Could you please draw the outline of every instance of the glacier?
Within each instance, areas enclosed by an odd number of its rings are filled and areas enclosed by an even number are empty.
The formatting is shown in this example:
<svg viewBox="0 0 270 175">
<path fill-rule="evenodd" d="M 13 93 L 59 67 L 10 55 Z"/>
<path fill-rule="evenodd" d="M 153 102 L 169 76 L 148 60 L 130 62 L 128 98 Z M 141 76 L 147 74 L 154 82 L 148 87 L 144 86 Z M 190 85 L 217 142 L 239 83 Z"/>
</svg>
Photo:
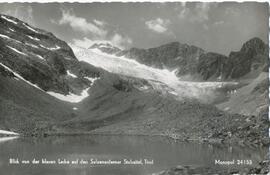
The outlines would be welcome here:
<svg viewBox="0 0 270 175">
<path fill-rule="evenodd" d="M 107 54 L 103 52 L 96 48 L 94 49 L 87 49 L 71 45 L 70 44 L 73 50 L 75 55 L 79 61 L 83 61 L 95 66 L 102 68 L 110 72 L 123 75 L 128 76 L 145 79 L 149 81 L 149 83 L 155 88 L 164 91 L 164 90 L 180 99 L 187 98 L 193 98 L 198 99 L 204 102 L 208 102 L 209 100 L 213 99 L 216 94 L 216 90 L 223 88 L 227 86 L 236 86 L 239 84 L 236 82 L 202 82 L 182 81 L 180 77 L 176 77 L 175 70 L 161 69 L 150 67 L 128 58 Z M 161 85 L 164 84 L 168 87 L 164 89 L 164 86 Z M 148 88 L 142 88 L 143 90 Z"/>
</svg>

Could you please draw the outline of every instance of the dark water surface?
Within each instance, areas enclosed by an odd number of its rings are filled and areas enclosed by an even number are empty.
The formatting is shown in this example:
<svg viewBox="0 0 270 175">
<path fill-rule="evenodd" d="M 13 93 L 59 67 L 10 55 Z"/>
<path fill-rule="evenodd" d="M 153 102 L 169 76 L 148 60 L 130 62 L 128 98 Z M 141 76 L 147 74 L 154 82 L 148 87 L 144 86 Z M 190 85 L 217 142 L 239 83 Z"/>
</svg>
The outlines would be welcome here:
<svg viewBox="0 0 270 175">
<path fill-rule="evenodd" d="M 169 168 L 179 165 L 209 166 L 216 168 L 240 168 L 245 165 L 223 166 L 214 165 L 215 159 L 228 160 L 238 159 L 245 160 L 252 160 L 254 165 L 261 160 L 267 152 L 267 149 L 257 148 L 249 148 L 236 146 L 234 147 L 192 143 L 178 142 L 162 137 L 126 136 L 96 136 L 71 136 L 59 137 L 37 138 L 19 138 L 12 140 L 7 140 L 0 143 L 0 174 L 7 175 L 11 174 L 18 175 L 78 175 L 140 175 L 156 173 Z M 143 165 L 89 165 L 90 159 L 107 160 L 119 160 L 128 159 L 137 160 L 144 159 L 153 160 L 155 164 Z M 57 164 L 58 159 L 65 159 L 70 161 L 78 159 L 82 159 L 89 162 L 85 165 Z M 56 164 L 52 165 L 38 164 L 32 164 L 32 159 L 40 160 L 42 159 L 55 160 Z M 9 164 L 9 158 L 17 158 L 20 160 L 30 160 L 30 164 Z"/>
</svg>

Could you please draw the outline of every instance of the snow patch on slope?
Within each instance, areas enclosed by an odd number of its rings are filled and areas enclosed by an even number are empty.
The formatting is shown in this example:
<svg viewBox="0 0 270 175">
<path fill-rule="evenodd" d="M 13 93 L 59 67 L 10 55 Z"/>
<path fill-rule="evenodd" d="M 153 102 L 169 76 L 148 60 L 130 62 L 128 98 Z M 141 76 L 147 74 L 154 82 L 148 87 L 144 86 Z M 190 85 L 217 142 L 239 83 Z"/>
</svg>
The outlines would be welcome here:
<svg viewBox="0 0 270 175">
<path fill-rule="evenodd" d="M 29 56 L 27 54 L 20 51 L 10 46 L 7 46 L 7 47 L 16 52 L 22 55 L 27 56 Z"/>
<path fill-rule="evenodd" d="M 50 95 L 53 96 L 58 99 L 64 101 L 72 103 L 78 103 L 82 101 L 89 96 L 88 92 L 91 87 L 94 83 L 95 81 L 99 79 L 98 77 L 94 78 L 88 77 L 83 77 L 91 81 L 90 87 L 87 88 L 82 91 L 80 95 L 75 95 L 77 94 L 70 93 L 67 95 L 65 95 L 49 91 L 50 92 L 46 92 Z M 69 70 L 68 72 L 70 73 Z M 77 77 L 76 74 L 75 76 Z M 75 110 L 77 109 L 72 109 Z"/>
<path fill-rule="evenodd" d="M 78 77 L 74 74 L 72 74 L 68 69 L 67 71 L 67 75 L 73 77 L 73 78 L 77 78 Z"/>
<path fill-rule="evenodd" d="M 31 27 L 24 23 L 22 24 L 28 29 L 36 33 L 40 33 L 39 32 Z"/>
<path fill-rule="evenodd" d="M 40 47 L 41 47 L 48 50 L 53 50 L 51 51 L 56 50 L 58 50 L 62 48 L 57 45 L 54 47 L 47 47 L 41 44 L 40 43 Z"/>
<path fill-rule="evenodd" d="M 14 41 L 21 44 L 21 41 L 19 41 L 9 37 L 9 36 L 1 34 L 0 33 L 0 37 Z"/>
<path fill-rule="evenodd" d="M 26 42 L 25 44 L 31 47 L 38 49 L 40 47 L 37 47 L 37 46 L 30 43 L 28 43 Z"/>
<path fill-rule="evenodd" d="M 91 85 L 93 85 L 95 81 L 99 79 L 99 77 L 93 77 L 95 78 L 89 77 L 83 77 L 85 78 L 92 82 Z"/>
<path fill-rule="evenodd" d="M 27 35 L 27 37 L 33 40 L 40 41 L 40 39 Z"/>
<path fill-rule="evenodd" d="M 2 16 L 0 17 L 14 24 L 17 24 L 17 22 L 4 16 Z"/>
<path fill-rule="evenodd" d="M 77 103 L 80 102 L 89 96 L 88 91 L 91 88 L 89 87 L 82 91 L 80 95 L 78 95 L 71 93 L 67 95 L 65 95 L 58 93 L 50 91 L 49 91 L 46 93 L 60 100 L 73 103 Z M 7 66 L 1 63 L 0 62 L 0 66 L 4 67 L 6 69 L 14 74 L 18 79 L 22 80 L 28 84 L 42 91 L 44 91 L 36 85 L 24 79 L 24 78 L 14 71 Z M 99 78 L 94 78 L 91 84 L 92 87 L 93 83 Z"/>
<path fill-rule="evenodd" d="M 9 28 L 10 31 L 15 32 L 15 30 L 11 28 Z"/>
<path fill-rule="evenodd" d="M 12 39 L 11 38 L 5 35 L 1 34 L 0 33 L 0 37 L 8 39 Z"/>
<path fill-rule="evenodd" d="M 65 95 L 49 91 L 50 92 L 46 92 L 49 94 L 60 100 L 73 103 L 77 103 L 80 102 L 89 96 L 88 91 L 91 88 L 89 87 L 85 89 L 84 89 L 80 95 L 78 95 L 71 93 L 67 95 Z"/>
<path fill-rule="evenodd" d="M 42 60 L 46 60 L 40 55 L 32 53 L 33 55 Z"/>
<path fill-rule="evenodd" d="M 0 65 L 4 67 L 6 69 L 11 72 L 18 78 L 22 80 L 28 84 L 42 91 L 43 91 L 41 88 L 34 84 L 26 80 L 21 76 L 17 73 L 5 65 L 1 63 L 0 64 Z"/>
<path fill-rule="evenodd" d="M 60 46 L 56 45 L 55 47 L 49 48 L 47 49 L 52 50 L 58 50 L 62 48 Z"/>
</svg>

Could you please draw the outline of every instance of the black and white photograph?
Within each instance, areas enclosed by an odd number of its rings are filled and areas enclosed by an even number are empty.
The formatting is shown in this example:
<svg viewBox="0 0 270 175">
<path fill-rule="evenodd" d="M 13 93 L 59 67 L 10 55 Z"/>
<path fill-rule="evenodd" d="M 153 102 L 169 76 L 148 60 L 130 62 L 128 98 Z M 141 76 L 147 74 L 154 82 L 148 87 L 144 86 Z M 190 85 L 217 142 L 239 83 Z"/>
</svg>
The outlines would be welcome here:
<svg viewBox="0 0 270 175">
<path fill-rule="evenodd" d="M 0 175 L 184 175 L 269 174 L 270 160 L 269 147 L 270 143 L 269 98 L 269 2 L 205 2 L 201 1 L 151 2 L 101 2 L 97 1 L 93 2 L 9 2 L 0 0 Z"/>
</svg>

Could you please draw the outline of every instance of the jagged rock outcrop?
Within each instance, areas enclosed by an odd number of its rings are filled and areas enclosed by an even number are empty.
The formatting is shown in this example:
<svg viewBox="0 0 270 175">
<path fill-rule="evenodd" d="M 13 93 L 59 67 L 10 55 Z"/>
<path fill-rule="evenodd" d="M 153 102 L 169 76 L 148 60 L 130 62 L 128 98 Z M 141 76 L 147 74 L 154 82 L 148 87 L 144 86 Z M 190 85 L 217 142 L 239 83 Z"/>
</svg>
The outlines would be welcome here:
<svg viewBox="0 0 270 175">
<path fill-rule="evenodd" d="M 229 56 L 229 59 L 231 63 L 232 68 L 231 69 L 231 78 L 239 78 L 255 70 L 259 69 L 263 70 L 268 64 L 268 49 L 267 45 L 260 39 L 258 38 L 254 38 L 244 43 L 240 51 L 236 52 L 231 52 Z"/>
<path fill-rule="evenodd" d="M 197 68 L 198 73 L 199 73 L 205 81 L 211 78 L 216 79 L 238 79 L 248 74 L 256 74 L 257 77 L 262 71 L 268 71 L 268 51 L 267 46 L 261 39 L 257 38 L 253 38 L 248 41 L 244 43 L 240 51 L 235 52 L 231 52 L 228 57 L 226 56 L 215 53 L 205 53 L 200 56 L 199 61 Z"/>
<path fill-rule="evenodd" d="M 197 66 L 197 70 L 204 80 L 206 80 L 212 77 L 217 78 L 217 76 L 219 80 L 227 78 L 229 76 L 226 70 L 224 69 L 229 69 L 227 65 L 228 65 L 228 59 L 226 56 L 219 54 L 210 52 L 208 53 L 202 54 L 199 58 L 199 62 Z"/>
</svg>

